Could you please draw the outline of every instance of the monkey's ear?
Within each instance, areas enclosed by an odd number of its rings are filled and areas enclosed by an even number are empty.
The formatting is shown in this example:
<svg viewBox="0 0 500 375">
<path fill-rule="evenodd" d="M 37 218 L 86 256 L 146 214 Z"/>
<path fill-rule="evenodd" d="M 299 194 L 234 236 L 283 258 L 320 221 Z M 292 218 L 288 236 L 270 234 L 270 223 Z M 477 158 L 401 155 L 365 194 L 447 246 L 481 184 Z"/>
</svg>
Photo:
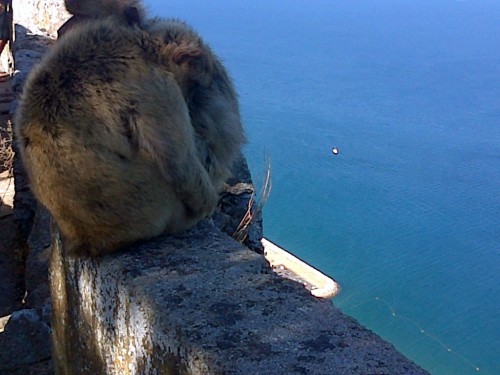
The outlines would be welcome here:
<svg viewBox="0 0 500 375">
<path fill-rule="evenodd" d="M 178 65 L 184 68 L 188 73 L 189 79 L 204 86 L 208 86 L 211 82 L 213 67 L 212 60 L 205 50 L 201 46 L 193 44 L 187 44 L 185 45 L 181 44 L 175 48 L 173 55 L 173 61 Z"/>
</svg>

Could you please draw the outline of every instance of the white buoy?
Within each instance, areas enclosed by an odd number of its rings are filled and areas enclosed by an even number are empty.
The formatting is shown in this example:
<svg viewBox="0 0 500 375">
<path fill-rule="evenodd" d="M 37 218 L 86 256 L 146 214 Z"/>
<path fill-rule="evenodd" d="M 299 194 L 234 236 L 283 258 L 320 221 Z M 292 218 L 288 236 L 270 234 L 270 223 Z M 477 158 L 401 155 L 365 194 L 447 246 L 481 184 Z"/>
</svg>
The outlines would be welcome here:
<svg viewBox="0 0 500 375">
<path fill-rule="evenodd" d="M 334 155 L 338 155 L 339 153 L 339 149 L 337 147 L 333 147 L 335 148 L 332 148 L 332 152 Z"/>
</svg>

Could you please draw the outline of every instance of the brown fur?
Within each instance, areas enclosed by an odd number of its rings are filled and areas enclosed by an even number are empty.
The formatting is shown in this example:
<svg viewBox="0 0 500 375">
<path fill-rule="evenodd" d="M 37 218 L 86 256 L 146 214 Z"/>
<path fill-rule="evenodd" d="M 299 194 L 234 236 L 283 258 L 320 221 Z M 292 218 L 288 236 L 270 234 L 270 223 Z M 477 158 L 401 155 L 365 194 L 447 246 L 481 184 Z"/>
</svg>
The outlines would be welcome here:
<svg viewBox="0 0 500 375">
<path fill-rule="evenodd" d="M 244 140 L 235 91 L 225 69 L 194 32 L 181 23 L 153 21 L 142 28 L 126 25 L 119 19 L 108 17 L 81 25 L 55 45 L 53 50 L 31 74 L 26 84 L 15 124 L 22 157 L 28 172 L 34 193 L 53 215 L 62 231 L 73 243 L 89 246 L 88 252 L 94 256 L 109 252 L 134 241 L 164 233 L 173 233 L 186 229 L 214 211 L 218 198 L 217 192 Z M 178 28 L 197 42 L 177 43 L 169 31 Z M 112 1 L 100 0 L 101 5 Z"/>
<path fill-rule="evenodd" d="M 95 19 L 101 19 L 112 16 L 115 19 L 130 25 L 135 24 L 139 24 L 144 18 L 144 8 L 141 0 L 65 0 L 65 4 L 67 11 L 73 15 L 87 17 Z"/>
<path fill-rule="evenodd" d="M 238 101 L 236 93 L 231 80 L 222 64 L 212 51 L 192 29 L 182 22 L 174 20 L 152 20 L 147 23 L 145 27 L 150 35 L 160 44 L 160 58 L 165 68 L 173 73 L 176 80 L 182 89 L 184 96 L 189 108 L 192 124 L 195 129 L 198 151 L 211 177 L 217 180 L 226 178 L 228 173 L 226 160 L 233 159 L 235 154 L 239 152 L 240 146 L 245 140 L 241 124 Z"/>
<path fill-rule="evenodd" d="M 117 21 L 126 25 L 140 25 L 145 19 L 145 11 L 141 0 L 65 0 L 65 5 L 68 12 L 73 16 L 63 24 L 58 30 L 58 38 L 60 38 L 68 32 L 80 25 L 92 20 L 103 19 L 110 17 Z"/>
</svg>

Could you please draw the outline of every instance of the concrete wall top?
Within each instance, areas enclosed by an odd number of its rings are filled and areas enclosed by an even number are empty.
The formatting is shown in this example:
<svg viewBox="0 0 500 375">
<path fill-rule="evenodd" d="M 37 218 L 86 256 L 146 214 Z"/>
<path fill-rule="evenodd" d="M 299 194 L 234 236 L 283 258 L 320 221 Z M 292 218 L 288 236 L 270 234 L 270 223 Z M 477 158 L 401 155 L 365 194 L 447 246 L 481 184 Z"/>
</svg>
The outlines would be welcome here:
<svg viewBox="0 0 500 375">
<path fill-rule="evenodd" d="M 323 374 L 425 374 L 423 370 L 396 351 L 394 347 L 346 316 L 329 301 L 314 298 L 300 284 L 281 278 L 273 273 L 261 255 L 249 250 L 208 223 L 203 223 L 183 236 L 162 238 L 139 245 L 126 251 L 99 258 L 72 258 L 64 256 L 64 246 L 57 235 L 53 248 L 52 274 L 53 323 L 56 362 L 68 367 L 59 369 L 60 374 Z"/>
</svg>

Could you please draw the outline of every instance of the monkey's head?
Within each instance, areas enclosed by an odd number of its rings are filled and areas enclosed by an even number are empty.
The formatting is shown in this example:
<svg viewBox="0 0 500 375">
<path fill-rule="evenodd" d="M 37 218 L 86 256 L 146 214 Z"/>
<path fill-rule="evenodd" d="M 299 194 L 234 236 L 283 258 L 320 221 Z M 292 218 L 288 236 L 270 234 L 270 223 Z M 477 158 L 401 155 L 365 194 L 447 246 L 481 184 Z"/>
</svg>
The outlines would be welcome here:
<svg viewBox="0 0 500 375">
<path fill-rule="evenodd" d="M 145 18 L 145 14 L 144 7 L 141 0 L 65 0 L 65 5 L 68 12 L 80 19 L 100 19 L 112 17 L 128 25 L 141 25 Z"/>
</svg>

